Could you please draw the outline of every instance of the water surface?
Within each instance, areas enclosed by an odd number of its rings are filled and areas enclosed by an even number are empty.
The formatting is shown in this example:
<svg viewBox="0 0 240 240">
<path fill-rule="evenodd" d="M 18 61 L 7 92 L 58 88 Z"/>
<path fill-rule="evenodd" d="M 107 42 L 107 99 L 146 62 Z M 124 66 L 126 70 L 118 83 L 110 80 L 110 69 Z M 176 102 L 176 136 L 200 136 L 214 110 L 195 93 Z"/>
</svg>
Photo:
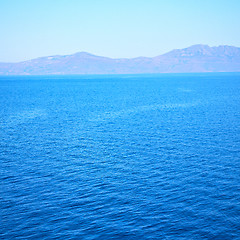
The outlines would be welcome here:
<svg viewBox="0 0 240 240">
<path fill-rule="evenodd" d="M 222 239 L 240 239 L 240 78 L 240 74 L 212 74 L 186 74 L 87 76 L 44 76 L 0 77 L 0 209 L 1 219 L 0 238 L 5 239 Z"/>
</svg>

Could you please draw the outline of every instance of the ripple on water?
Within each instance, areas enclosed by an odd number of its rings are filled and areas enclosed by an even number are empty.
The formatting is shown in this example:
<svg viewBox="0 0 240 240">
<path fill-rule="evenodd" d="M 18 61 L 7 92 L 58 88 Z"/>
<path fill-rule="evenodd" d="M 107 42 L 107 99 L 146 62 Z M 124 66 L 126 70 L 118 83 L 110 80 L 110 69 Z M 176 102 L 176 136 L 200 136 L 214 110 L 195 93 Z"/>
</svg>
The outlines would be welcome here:
<svg viewBox="0 0 240 240">
<path fill-rule="evenodd" d="M 18 77 L 9 84 L 7 78 L 0 80 L 1 107 L 0 112 L 0 181 L 0 207 L 1 219 L 0 238 L 5 239 L 239 239 L 240 233 L 240 174 L 240 133 L 240 97 L 239 93 L 240 81 L 239 75 L 209 74 L 199 76 L 195 75 L 170 75 L 138 76 L 94 77 L 86 78 L 65 76 L 60 78 L 56 76 L 45 78 L 35 77 L 33 82 L 30 76 L 19 81 Z"/>
</svg>

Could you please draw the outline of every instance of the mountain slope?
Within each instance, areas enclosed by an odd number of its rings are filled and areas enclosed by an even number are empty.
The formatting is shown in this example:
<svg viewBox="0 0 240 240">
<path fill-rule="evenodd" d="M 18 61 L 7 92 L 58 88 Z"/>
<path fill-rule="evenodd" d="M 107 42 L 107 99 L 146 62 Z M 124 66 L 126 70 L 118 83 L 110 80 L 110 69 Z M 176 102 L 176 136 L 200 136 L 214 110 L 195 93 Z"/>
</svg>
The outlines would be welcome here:
<svg viewBox="0 0 240 240">
<path fill-rule="evenodd" d="M 97 56 L 85 52 L 81 52 L 71 55 L 60 55 L 37 58 L 32 60 L 16 63 L 0 63 L 0 75 L 36 75 L 59 74 L 103 74 L 148 73 L 166 73 L 171 72 L 175 73 L 188 72 L 240 72 L 240 48 L 229 46 L 210 47 L 207 45 L 194 45 L 184 49 L 179 49 L 173 50 L 167 53 L 153 58 L 141 57 L 129 59 L 115 59 Z"/>
</svg>

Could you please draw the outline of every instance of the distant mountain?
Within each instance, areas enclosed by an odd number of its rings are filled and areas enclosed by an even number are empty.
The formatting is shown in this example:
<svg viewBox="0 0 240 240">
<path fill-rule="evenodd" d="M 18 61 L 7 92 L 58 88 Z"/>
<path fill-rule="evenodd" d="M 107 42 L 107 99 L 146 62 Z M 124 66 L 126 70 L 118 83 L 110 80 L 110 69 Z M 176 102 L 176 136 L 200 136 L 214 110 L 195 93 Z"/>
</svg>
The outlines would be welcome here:
<svg viewBox="0 0 240 240">
<path fill-rule="evenodd" d="M 173 50 L 165 54 L 150 58 L 146 57 L 114 59 L 105 57 L 97 56 L 85 52 L 81 52 L 71 55 L 60 55 L 43 57 L 17 63 L 0 63 L 0 75 L 37 75 L 60 74 L 121 74 L 144 73 L 173 73 L 196 72 L 240 72 L 240 48 L 231 46 L 226 46 L 210 47 L 207 45 L 202 45 L 198 44 L 187 48 Z"/>
</svg>

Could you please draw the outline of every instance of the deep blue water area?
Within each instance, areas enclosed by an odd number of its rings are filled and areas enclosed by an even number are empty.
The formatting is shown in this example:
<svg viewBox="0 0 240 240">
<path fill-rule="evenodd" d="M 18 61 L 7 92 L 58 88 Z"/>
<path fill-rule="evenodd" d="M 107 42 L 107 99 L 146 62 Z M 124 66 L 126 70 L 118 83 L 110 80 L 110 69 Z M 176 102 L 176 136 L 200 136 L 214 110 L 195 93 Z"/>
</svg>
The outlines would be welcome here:
<svg viewBox="0 0 240 240">
<path fill-rule="evenodd" d="M 201 74 L 120 75 L 76 76 L 0 76 L 0 231 L 0 239 L 155 239 L 240 239 L 240 74 L 235 73 Z"/>
</svg>

